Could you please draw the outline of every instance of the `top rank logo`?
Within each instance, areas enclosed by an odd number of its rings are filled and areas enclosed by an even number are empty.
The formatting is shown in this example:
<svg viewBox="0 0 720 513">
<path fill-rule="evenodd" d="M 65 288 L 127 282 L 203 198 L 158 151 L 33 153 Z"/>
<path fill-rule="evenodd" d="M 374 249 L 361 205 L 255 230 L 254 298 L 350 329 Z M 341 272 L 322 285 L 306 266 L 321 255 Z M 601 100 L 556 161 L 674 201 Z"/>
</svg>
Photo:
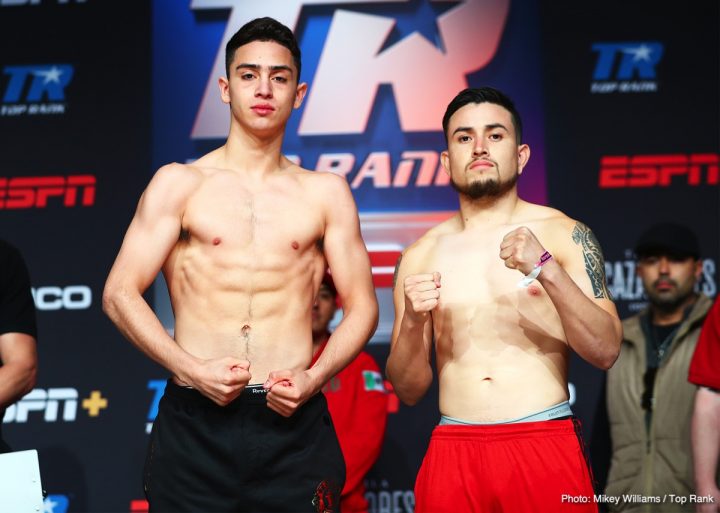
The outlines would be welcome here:
<svg viewBox="0 0 720 513">
<path fill-rule="evenodd" d="M 301 167 L 343 176 L 354 193 L 366 242 L 379 251 L 397 251 L 426 231 L 430 219 L 457 209 L 457 197 L 439 160 L 446 145 L 441 123 L 447 104 L 461 89 L 492 83 L 501 88 L 516 79 L 510 69 L 540 54 L 532 30 L 522 30 L 535 22 L 520 20 L 508 34 L 510 0 L 247 0 L 190 0 L 187 11 L 178 10 L 173 2 L 158 2 L 158 24 L 154 41 L 155 55 L 194 55 L 188 63 L 192 73 L 182 72 L 174 57 L 158 59 L 153 66 L 154 90 L 158 93 L 155 156 L 158 164 L 173 160 L 194 161 L 206 147 L 227 138 L 230 118 L 227 105 L 218 100 L 217 78 L 225 75 L 224 51 L 226 42 L 245 22 L 269 15 L 295 31 L 304 56 L 300 80 L 310 85 L 304 103 L 289 118 L 281 151 Z M 390 285 L 394 263 L 388 255 L 372 265 L 382 268 L 382 281 Z M 539 105 L 542 98 L 528 84 L 520 84 L 524 104 Z M 179 106 L 161 94 L 167 87 L 177 89 L 185 98 Z M 543 185 L 529 192 L 536 202 L 545 202 Z M 539 133 L 540 115 L 527 118 L 532 133 Z M 538 182 L 544 182 L 544 163 L 537 162 Z M 497 58 L 503 62 L 498 66 L 490 66 Z"/>
<path fill-rule="evenodd" d="M 604 94 L 616 92 L 655 92 L 659 89 L 656 79 L 656 67 L 662 57 L 664 48 L 660 42 L 625 42 L 623 43 L 597 43 L 592 46 L 592 50 L 598 54 L 590 92 Z"/>
<path fill-rule="evenodd" d="M 335 10 L 321 53 L 304 108 L 298 132 L 300 136 L 315 135 L 365 134 L 380 84 L 391 84 L 402 130 L 406 132 L 440 131 L 439 121 L 443 116 L 448 99 L 467 86 L 466 75 L 484 68 L 496 54 L 509 11 L 509 0 L 468 0 L 455 6 L 437 18 L 437 31 L 442 44 L 440 49 L 417 31 L 383 49 L 390 33 L 398 23 L 390 16 L 373 15 L 342 9 Z M 363 4 L 357 0 L 285 0 L 281 2 L 268 2 L 264 0 L 193 0 L 191 8 L 195 10 L 227 8 L 231 10 L 222 44 L 218 48 L 192 133 L 192 139 L 225 138 L 228 128 L 227 106 L 217 100 L 217 76 L 224 76 L 224 44 L 241 25 L 255 17 L 272 16 L 295 30 L 304 4 L 323 5 Z M 472 38 L 472 51 L 468 51 L 467 39 Z M 374 1 L 391 4 L 403 0 Z M 447 0 L 433 0 L 437 3 L 448 3 Z"/>
<path fill-rule="evenodd" d="M 3 67 L 3 75 L 9 77 L 3 90 L 1 81 L 0 85 L 0 91 L 3 95 L 0 107 L 0 116 L 64 114 L 67 107 L 65 90 L 72 79 L 74 72 L 73 66 L 66 64 L 51 64 L 47 65 L 37 65 L 7 66 Z"/>
</svg>

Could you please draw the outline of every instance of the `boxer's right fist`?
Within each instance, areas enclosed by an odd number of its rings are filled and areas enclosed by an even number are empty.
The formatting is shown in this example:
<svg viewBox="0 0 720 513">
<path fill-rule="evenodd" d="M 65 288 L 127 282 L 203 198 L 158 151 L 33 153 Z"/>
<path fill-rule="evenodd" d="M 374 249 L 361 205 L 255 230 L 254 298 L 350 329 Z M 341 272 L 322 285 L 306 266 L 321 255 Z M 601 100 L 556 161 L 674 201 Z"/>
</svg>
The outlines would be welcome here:
<svg viewBox="0 0 720 513">
<path fill-rule="evenodd" d="M 240 395 L 251 379 L 250 362 L 233 357 L 223 357 L 199 361 L 193 374 L 193 379 L 187 383 L 220 406 L 226 406 Z"/>
<path fill-rule="evenodd" d="M 438 304 L 440 294 L 439 289 L 441 285 L 441 276 L 437 271 L 432 273 L 420 274 L 407 276 L 404 281 L 405 307 L 405 314 L 417 319 L 425 319 L 428 315 Z"/>
</svg>

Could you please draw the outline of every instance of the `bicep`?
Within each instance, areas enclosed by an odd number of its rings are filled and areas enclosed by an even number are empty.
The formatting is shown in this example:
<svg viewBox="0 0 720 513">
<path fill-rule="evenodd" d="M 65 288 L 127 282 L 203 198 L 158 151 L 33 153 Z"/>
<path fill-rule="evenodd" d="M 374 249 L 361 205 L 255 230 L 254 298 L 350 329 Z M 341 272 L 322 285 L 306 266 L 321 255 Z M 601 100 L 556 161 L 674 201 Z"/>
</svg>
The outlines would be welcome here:
<svg viewBox="0 0 720 513">
<path fill-rule="evenodd" d="M 179 238 L 181 226 L 182 203 L 172 183 L 165 177 L 157 179 L 157 174 L 140 199 L 134 216 L 126 233 L 108 280 L 110 284 L 121 282 L 135 287 L 142 292 L 152 283 L 167 257 Z M 179 187 L 184 187 L 180 182 Z"/>
<path fill-rule="evenodd" d="M 578 221 L 574 226 L 571 235 L 572 242 L 566 245 L 567 250 L 563 256 L 563 265 L 566 271 L 586 296 L 592 300 L 595 304 L 617 318 L 617 311 L 607 286 L 604 257 L 599 241 L 589 227 Z"/>
<path fill-rule="evenodd" d="M 345 182 L 342 186 L 335 184 L 332 205 L 327 204 L 327 212 L 324 239 L 324 253 L 332 273 L 333 279 L 344 305 L 351 306 L 353 298 L 359 295 L 374 295 L 370 262 L 367 250 L 361 235 L 359 219 L 356 207 L 348 186 Z"/>
<path fill-rule="evenodd" d="M 137 213 L 128 229 L 110 275 L 109 280 L 121 280 L 137 287 L 141 292 L 145 290 L 155 278 L 167 256 L 178 239 L 180 227 L 180 221 L 162 217 L 150 222 L 138 218 Z"/>
</svg>

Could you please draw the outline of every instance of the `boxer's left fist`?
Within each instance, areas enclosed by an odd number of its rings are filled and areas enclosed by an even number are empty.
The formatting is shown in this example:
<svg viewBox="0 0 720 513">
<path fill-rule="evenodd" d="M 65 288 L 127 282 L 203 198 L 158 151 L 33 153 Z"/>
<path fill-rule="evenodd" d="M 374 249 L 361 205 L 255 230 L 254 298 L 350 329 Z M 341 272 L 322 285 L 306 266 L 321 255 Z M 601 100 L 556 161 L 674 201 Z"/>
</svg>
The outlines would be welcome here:
<svg viewBox="0 0 720 513">
<path fill-rule="evenodd" d="M 531 230 L 525 226 L 521 226 L 505 235 L 501 243 L 499 256 L 504 262 L 506 267 L 520 271 L 524 275 L 528 275 L 539 261 L 541 257 L 545 252 L 545 249 Z"/>
</svg>

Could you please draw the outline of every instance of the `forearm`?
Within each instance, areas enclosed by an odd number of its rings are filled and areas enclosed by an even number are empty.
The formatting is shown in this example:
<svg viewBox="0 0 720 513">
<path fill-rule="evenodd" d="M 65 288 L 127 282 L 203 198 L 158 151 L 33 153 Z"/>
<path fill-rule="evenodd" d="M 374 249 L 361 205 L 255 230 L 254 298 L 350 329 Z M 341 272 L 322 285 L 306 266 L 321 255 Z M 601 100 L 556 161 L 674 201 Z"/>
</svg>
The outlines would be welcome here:
<svg viewBox="0 0 720 513">
<path fill-rule="evenodd" d="M 716 476 L 720 446 L 720 393 L 700 387 L 696 393 L 695 402 L 691 426 L 691 435 L 696 489 L 699 491 L 717 487 Z"/>
<path fill-rule="evenodd" d="M 396 338 L 393 342 L 386 364 L 386 374 L 393 386 L 395 393 L 405 404 L 412 405 L 416 404 L 428 390 L 433 378 L 429 355 L 431 348 L 427 346 L 424 339 L 425 323 L 413 320 L 404 315 Z"/>
<path fill-rule="evenodd" d="M 24 395 L 32 390 L 35 384 L 36 376 L 36 365 L 22 362 L 11 362 L 0 367 L 0 408 L 5 408 L 19 399 Z"/>
<path fill-rule="evenodd" d="M 313 367 L 307 371 L 312 380 L 314 390 L 319 391 L 322 387 L 326 383 L 341 370 L 347 366 L 361 351 L 372 335 L 377 325 L 378 313 L 377 303 L 374 297 L 355 305 L 345 307 L 343 318 L 331 335 L 325 348 Z"/>
<path fill-rule="evenodd" d="M 184 381 L 186 381 L 196 359 L 181 348 L 167 332 L 147 303 L 139 293 L 112 288 L 106 290 L 103 296 L 103 310 L 125 337 L 150 358 Z"/>
<path fill-rule="evenodd" d="M 550 261 L 544 265 L 538 280 L 547 292 L 559 315 L 569 345 L 582 358 L 593 365 L 602 369 L 609 369 L 617 358 L 621 344 L 622 332 L 620 321 L 588 298 L 567 273 L 556 261 Z"/>
</svg>

